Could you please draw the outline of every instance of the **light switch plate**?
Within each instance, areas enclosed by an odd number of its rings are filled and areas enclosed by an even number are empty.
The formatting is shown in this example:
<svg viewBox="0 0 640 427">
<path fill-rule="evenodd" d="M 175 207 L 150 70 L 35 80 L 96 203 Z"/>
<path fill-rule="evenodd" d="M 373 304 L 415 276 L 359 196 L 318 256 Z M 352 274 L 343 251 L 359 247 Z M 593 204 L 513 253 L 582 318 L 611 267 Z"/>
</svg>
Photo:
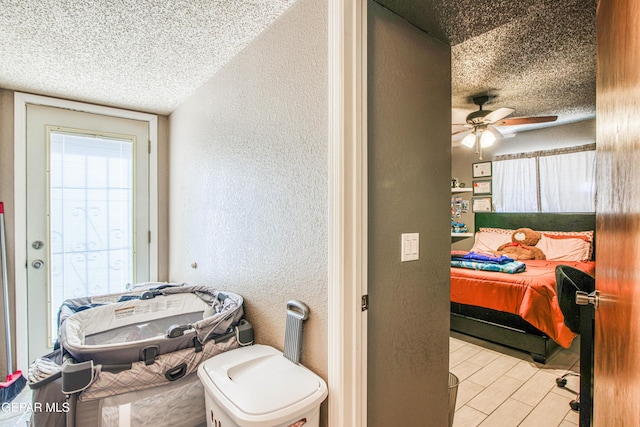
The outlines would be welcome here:
<svg viewBox="0 0 640 427">
<path fill-rule="evenodd" d="M 419 259 L 419 233 L 403 233 L 401 236 L 401 262 L 411 261 Z"/>
</svg>

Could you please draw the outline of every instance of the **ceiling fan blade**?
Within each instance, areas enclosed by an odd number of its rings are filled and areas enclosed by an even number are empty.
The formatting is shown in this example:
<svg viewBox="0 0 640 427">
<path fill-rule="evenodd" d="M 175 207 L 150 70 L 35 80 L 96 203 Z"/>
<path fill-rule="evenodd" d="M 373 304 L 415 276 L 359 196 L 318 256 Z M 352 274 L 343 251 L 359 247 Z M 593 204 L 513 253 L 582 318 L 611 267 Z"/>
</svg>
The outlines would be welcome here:
<svg viewBox="0 0 640 427">
<path fill-rule="evenodd" d="M 541 116 L 537 117 L 519 117 L 501 120 L 493 124 L 499 126 L 508 126 L 517 125 L 532 124 L 549 122 L 553 122 L 557 120 L 557 116 Z"/>
<path fill-rule="evenodd" d="M 491 132 L 496 138 L 496 140 L 499 140 L 505 137 L 504 136 L 498 129 L 496 129 L 492 126 L 488 126 L 487 129 L 487 131 Z"/>
<path fill-rule="evenodd" d="M 483 120 L 484 123 L 490 124 L 502 119 L 511 114 L 515 111 L 514 109 L 510 108 L 503 107 L 496 110 L 486 115 Z"/>
</svg>

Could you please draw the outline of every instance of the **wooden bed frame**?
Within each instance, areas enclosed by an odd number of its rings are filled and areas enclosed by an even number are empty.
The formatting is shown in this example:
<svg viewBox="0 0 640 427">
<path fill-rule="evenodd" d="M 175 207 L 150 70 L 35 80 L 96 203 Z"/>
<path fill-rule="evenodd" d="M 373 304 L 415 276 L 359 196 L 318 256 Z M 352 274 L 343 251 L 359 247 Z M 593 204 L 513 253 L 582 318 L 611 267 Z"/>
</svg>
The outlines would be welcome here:
<svg viewBox="0 0 640 427">
<path fill-rule="evenodd" d="M 518 316 L 513 314 L 474 306 L 451 302 L 451 330 L 529 352 L 535 362 L 544 364 L 551 355 L 561 347 L 552 339 Z M 475 231 L 482 227 L 513 229 L 528 227 L 535 230 L 550 231 L 580 231 L 595 230 L 595 213 L 475 213 Z"/>
</svg>

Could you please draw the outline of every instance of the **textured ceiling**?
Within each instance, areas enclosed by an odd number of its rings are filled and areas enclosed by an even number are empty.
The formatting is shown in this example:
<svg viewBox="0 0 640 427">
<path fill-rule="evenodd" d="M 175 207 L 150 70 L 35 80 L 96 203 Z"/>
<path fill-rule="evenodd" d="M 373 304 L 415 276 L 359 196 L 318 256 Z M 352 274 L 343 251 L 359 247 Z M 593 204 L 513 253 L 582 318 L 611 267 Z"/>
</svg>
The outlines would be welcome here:
<svg viewBox="0 0 640 427">
<path fill-rule="evenodd" d="M 283 13 L 296 0 L 0 0 L 0 87 L 165 114 L 169 113 Z"/>
<path fill-rule="evenodd" d="M 470 101 L 474 95 L 487 94 L 496 96 L 486 105 L 486 109 L 509 107 L 516 110 L 510 117 L 541 115 L 558 115 L 557 124 L 579 121 L 595 117 L 596 43 L 595 21 L 597 0 L 414 0 L 375 0 L 380 4 L 395 12 L 434 37 L 452 45 L 452 102 L 454 123 L 463 123 L 467 114 L 478 108 Z M 523 130 L 539 126 L 513 127 L 505 130 Z"/>
<path fill-rule="evenodd" d="M 170 113 L 285 11 L 296 0 L 0 0 L 0 87 L 165 114 Z M 375 0 L 440 40 L 452 45 L 452 79 L 453 123 L 462 123 L 467 113 L 476 109 L 470 100 L 473 95 L 486 94 L 495 95 L 486 108 L 510 107 L 516 110 L 512 116 L 559 115 L 558 124 L 595 117 L 595 0 Z"/>
</svg>

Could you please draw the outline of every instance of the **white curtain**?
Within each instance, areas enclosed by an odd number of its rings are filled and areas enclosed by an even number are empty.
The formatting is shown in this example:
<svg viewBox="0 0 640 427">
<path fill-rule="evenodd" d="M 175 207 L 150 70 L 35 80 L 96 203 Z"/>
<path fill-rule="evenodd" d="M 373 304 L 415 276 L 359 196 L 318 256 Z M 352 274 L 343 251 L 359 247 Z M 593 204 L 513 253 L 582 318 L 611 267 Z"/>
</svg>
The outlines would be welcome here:
<svg viewBox="0 0 640 427">
<path fill-rule="evenodd" d="M 536 162 L 535 158 L 523 158 L 517 159 L 497 161 L 493 162 L 493 201 L 495 212 L 538 212 L 537 196 L 536 173 Z"/>
<path fill-rule="evenodd" d="M 583 151 L 573 153 L 550 156 L 539 157 L 541 207 L 542 212 L 595 212 L 595 151 Z"/>
</svg>

